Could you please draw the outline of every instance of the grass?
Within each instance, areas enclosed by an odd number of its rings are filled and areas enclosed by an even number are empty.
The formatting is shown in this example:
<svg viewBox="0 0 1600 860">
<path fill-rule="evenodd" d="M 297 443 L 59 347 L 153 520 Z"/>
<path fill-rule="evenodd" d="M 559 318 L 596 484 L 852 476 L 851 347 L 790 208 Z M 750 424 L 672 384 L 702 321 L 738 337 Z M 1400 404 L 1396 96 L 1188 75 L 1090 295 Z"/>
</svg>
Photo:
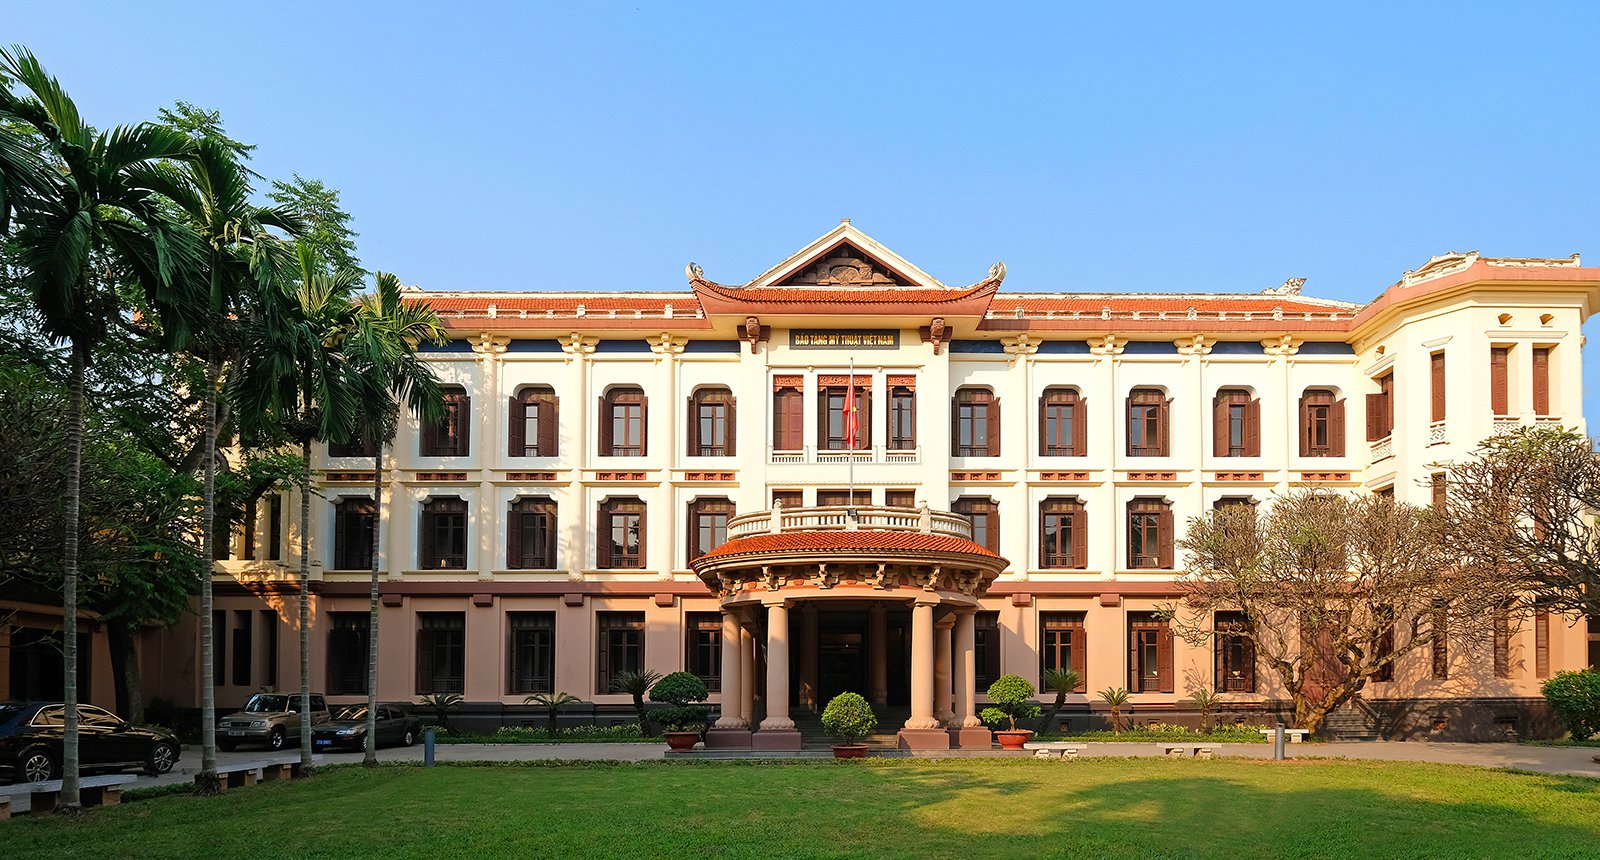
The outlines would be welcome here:
<svg viewBox="0 0 1600 860">
<path fill-rule="evenodd" d="M 785 763 L 737 762 L 421 767 L 329 768 L 308 781 L 266 784 L 212 798 L 161 797 L 72 817 L 30 816 L 0 824 L 0 857 L 359 857 L 803 857 L 1163 857 L 1292 858 L 1587 857 L 1600 845 L 1600 780 L 1433 764 L 1331 760 L 1188 760 L 1099 758 L 1068 763 L 1015 759 Z"/>
<path fill-rule="evenodd" d="M 553 734 L 546 727 L 503 727 L 493 733 L 441 732 L 436 735 L 436 744 L 537 744 L 572 743 L 665 743 L 664 738 L 644 736 L 635 723 L 613 726 L 579 726 L 560 728 Z"/>
<path fill-rule="evenodd" d="M 1570 737 L 1559 739 L 1540 739 L 1524 740 L 1520 743 L 1532 746 L 1571 747 L 1600 747 L 1600 737 L 1593 737 L 1583 740 L 1574 739 Z"/>
</svg>

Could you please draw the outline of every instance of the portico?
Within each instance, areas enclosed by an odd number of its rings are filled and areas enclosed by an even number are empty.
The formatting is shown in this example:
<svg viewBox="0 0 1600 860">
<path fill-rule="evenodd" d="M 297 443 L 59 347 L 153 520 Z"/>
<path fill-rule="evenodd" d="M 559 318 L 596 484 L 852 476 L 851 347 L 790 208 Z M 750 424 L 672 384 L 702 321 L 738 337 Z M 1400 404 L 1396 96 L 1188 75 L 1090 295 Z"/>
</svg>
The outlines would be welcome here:
<svg viewBox="0 0 1600 860">
<path fill-rule="evenodd" d="M 708 735 L 707 746 L 797 750 L 802 740 L 789 711 L 794 704 L 821 710 L 828 698 L 853 685 L 875 705 L 887 705 L 903 691 L 911 713 L 898 734 L 902 748 L 989 747 L 990 735 L 976 717 L 973 620 L 981 597 L 1007 562 L 971 540 L 971 523 L 957 514 L 920 508 L 854 506 L 785 509 L 781 506 L 729 520 L 729 541 L 691 562 L 695 572 L 722 602 L 724 642 L 748 640 L 765 648 L 723 648 L 722 678 L 740 680 L 724 686 L 724 701 L 741 703 L 734 714 L 728 707 Z M 764 678 L 765 718 L 752 727 L 756 677 Z"/>
</svg>

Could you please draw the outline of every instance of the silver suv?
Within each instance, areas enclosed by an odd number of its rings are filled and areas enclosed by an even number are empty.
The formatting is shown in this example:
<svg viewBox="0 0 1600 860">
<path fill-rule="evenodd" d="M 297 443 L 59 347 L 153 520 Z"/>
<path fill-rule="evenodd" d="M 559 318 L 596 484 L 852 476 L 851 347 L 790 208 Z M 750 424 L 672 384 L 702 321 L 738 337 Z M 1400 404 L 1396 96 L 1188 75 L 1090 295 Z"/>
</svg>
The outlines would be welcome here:
<svg viewBox="0 0 1600 860">
<path fill-rule="evenodd" d="M 301 697 L 297 694 L 279 693 L 259 693 L 250 698 L 241 711 L 226 715 L 220 720 L 217 735 L 217 747 L 223 751 L 231 751 L 241 744 L 264 744 L 268 749 L 277 750 L 284 748 L 291 738 L 297 738 L 300 730 Z M 312 725 L 326 722 L 331 718 L 323 694 L 311 694 L 310 699 Z"/>
</svg>

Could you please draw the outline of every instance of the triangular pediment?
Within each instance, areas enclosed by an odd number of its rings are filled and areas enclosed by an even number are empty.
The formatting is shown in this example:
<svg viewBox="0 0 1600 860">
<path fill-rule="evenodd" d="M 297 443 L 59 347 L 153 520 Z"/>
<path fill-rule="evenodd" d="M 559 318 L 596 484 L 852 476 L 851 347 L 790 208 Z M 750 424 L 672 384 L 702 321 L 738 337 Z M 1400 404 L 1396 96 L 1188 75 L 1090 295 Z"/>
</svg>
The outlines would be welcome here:
<svg viewBox="0 0 1600 860">
<path fill-rule="evenodd" d="M 836 227 L 749 282 L 746 287 L 886 287 L 901 286 L 944 287 L 944 284 L 844 220 Z"/>
</svg>

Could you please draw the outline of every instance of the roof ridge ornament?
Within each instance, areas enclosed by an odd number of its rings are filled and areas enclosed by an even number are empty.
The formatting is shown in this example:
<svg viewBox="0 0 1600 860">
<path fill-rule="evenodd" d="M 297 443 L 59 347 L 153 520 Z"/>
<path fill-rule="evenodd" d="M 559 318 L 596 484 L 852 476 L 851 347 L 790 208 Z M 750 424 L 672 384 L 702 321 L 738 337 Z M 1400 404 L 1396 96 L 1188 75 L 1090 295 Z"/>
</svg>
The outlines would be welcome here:
<svg viewBox="0 0 1600 860">
<path fill-rule="evenodd" d="M 1285 280 L 1280 286 L 1263 290 L 1262 295 L 1296 296 L 1301 295 L 1302 290 L 1308 279 L 1304 277 L 1293 277 Z"/>
</svg>

